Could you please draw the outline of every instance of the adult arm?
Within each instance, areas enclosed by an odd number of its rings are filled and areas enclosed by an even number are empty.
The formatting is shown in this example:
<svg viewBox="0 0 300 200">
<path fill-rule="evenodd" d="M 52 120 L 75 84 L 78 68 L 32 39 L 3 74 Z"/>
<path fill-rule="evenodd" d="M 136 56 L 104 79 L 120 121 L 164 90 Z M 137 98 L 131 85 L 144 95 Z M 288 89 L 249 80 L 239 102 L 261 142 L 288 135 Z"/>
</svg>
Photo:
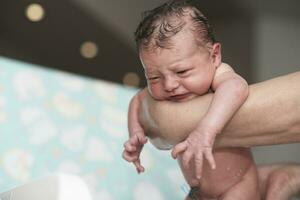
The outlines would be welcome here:
<svg viewBox="0 0 300 200">
<path fill-rule="evenodd" d="M 300 72 L 296 72 L 259 83 L 250 86 L 248 99 L 225 127 L 222 133 L 218 135 L 215 143 L 215 147 L 239 147 L 243 146 L 247 147 L 252 146 L 279 144 L 300 142 Z M 179 103 L 163 101 L 155 101 L 147 94 L 142 104 L 142 108 L 140 114 L 140 121 L 152 143 L 157 147 L 161 149 L 168 149 L 179 142 L 184 140 L 191 131 L 195 128 L 206 112 L 211 102 L 213 94 L 208 94 L 188 101 Z"/>
</svg>

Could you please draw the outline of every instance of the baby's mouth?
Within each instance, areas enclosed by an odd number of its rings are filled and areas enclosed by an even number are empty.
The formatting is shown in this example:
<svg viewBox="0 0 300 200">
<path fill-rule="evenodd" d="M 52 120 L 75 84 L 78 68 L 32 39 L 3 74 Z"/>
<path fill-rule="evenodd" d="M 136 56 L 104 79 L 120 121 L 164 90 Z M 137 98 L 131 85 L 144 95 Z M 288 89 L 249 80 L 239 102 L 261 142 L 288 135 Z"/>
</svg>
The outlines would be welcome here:
<svg viewBox="0 0 300 200">
<path fill-rule="evenodd" d="M 183 94 L 173 95 L 168 98 L 170 101 L 179 102 L 184 101 L 188 99 L 189 99 L 189 98 L 191 94 L 192 93 L 187 93 Z"/>
</svg>

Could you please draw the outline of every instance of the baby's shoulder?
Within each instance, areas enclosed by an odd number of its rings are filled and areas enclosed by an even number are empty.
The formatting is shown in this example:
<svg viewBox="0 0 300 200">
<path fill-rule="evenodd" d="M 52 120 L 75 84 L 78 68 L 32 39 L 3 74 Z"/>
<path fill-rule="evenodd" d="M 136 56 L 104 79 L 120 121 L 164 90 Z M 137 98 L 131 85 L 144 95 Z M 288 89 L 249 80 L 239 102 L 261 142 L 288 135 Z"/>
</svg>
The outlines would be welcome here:
<svg viewBox="0 0 300 200">
<path fill-rule="evenodd" d="M 225 63 L 220 63 L 222 64 L 218 66 L 216 70 L 216 76 L 226 72 L 234 72 L 233 68 L 229 65 Z"/>
</svg>

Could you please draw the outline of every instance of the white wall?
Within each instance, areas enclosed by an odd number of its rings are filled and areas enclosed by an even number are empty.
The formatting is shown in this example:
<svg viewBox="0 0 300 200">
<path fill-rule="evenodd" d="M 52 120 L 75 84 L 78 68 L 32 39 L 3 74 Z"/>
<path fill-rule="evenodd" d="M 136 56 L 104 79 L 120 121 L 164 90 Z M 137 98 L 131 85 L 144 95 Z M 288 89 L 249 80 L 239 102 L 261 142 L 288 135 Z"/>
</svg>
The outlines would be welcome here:
<svg viewBox="0 0 300 200">
<path fill-rule="evenodd" d="M 262 16 L 256 21 L 255 26 L 254 34 L 255 40 L 255 48 L 253 53 L 254 55 L 255 71 L 254 76 L 256 81 L 259 81 L 271 78 L 280 75 L 300 70 L 300 17 L 291 15 L 287 13 L 285 15 L 275 14 L 267 14 Z"/>
<path fill-rule="evenodd" d="M 300 16 L 291 9 L 285 11 L 277 12 L 277 8 L 268 12 L 262 12 L 256 16 L 254 24 L 254 33 L 253 58 L 253 78 L 254 82 L 260 81 L 300 70 Z M 255 158 L 258 163 L 269 163 L 285 161 L 300 162 L 300 144 L 291 144 L 287 145 L 280 145 L 268 147 L 262 147 L 254 148 L 254 152 Z M 288 6 L 292 7 L 296 5 L 291 4 Z"/>
<path fill-rule="evenodd" d="M 141 19 L 141 12 L 148 10 L 166 1 L 167 0 L 150 0 L 152 1 L 144 0 L 84 0 L 69 0 L 75 3 L 81 8 L 88 14 L 100 23 L 105 24 L 114 32 L 118 33 L 120 37 L 127 45 L 133 49 L 135 48 L 134 37 L 134 32 L 138 24 Z"/>
</svg>

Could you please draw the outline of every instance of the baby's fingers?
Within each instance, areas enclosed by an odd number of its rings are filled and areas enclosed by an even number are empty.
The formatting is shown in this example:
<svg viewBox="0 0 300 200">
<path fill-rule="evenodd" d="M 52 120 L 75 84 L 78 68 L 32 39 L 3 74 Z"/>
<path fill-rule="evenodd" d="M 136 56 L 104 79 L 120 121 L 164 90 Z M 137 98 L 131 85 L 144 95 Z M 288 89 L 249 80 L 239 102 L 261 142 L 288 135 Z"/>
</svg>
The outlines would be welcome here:
<svg viewBox="0 0 300 200">
<path fill-rule="evenodd" d="M 133 162 L 137 160 L 138 159 L 138 155 L 136 154 L 132 154 L 132 153 L 125 150 L 122 155 L 123 159 L 124 159 L 129 162 Z"/>
<path fill-rule="evenodd" d="M 131 141 L 126 141 L 128 142 L 125 142 L 123 146 L 124 146 L 125 150 L 129 152 L 134 152 L 138 149 L 129 142 Z"/>
<path fill-rule="evenodd" d="M 203 161 L 203 156 L 202 152 L 195 155 L 195 172 L 196 178 L 199 180 L 200 179 L 202 175 Z"/>
<path fill-rule="evenodd" d="M 178 144 L 173 148 L 171 153 L 173 158 L 176 159 L 179 153 L 181 153 L 187 149 L 187 142 L 185 141 L 183 142 L 182 142 Z"/>
<path fill-rule="evenodd" d="M 135 166 L 138 173 L 144 172 L 145 171 L 144 167 L 140 164 L 140 159 L 138 159 L 134 162 L 133 162 Z"/>
<path fill-rule="evenodd" d="M 207 160 L 212 169 L 215 169 L 216 167 L 216 165 L 215 160 L 213 155 L 212 150 L 213 149 L 209 148 L 205 150 L 205 157 Z"/>
<path fill-rule="evenodd" d="M 193 156 L 193 153 L 192 152 L 187 150 L 187 151 L 184 152 L 182 158 L 182 162 L 183 166 L 186 170 L 190 170 L 191 169 L 190 164 L 190 162 Z"/>
<path fill-rule="evenodd" d="M 145 133 L 138 133 L 140 134 L 136 134 L 138 141 L 142 144 L 146 144 L 147 140 L 147 139 L 144 134 Z"/>
</svg>

